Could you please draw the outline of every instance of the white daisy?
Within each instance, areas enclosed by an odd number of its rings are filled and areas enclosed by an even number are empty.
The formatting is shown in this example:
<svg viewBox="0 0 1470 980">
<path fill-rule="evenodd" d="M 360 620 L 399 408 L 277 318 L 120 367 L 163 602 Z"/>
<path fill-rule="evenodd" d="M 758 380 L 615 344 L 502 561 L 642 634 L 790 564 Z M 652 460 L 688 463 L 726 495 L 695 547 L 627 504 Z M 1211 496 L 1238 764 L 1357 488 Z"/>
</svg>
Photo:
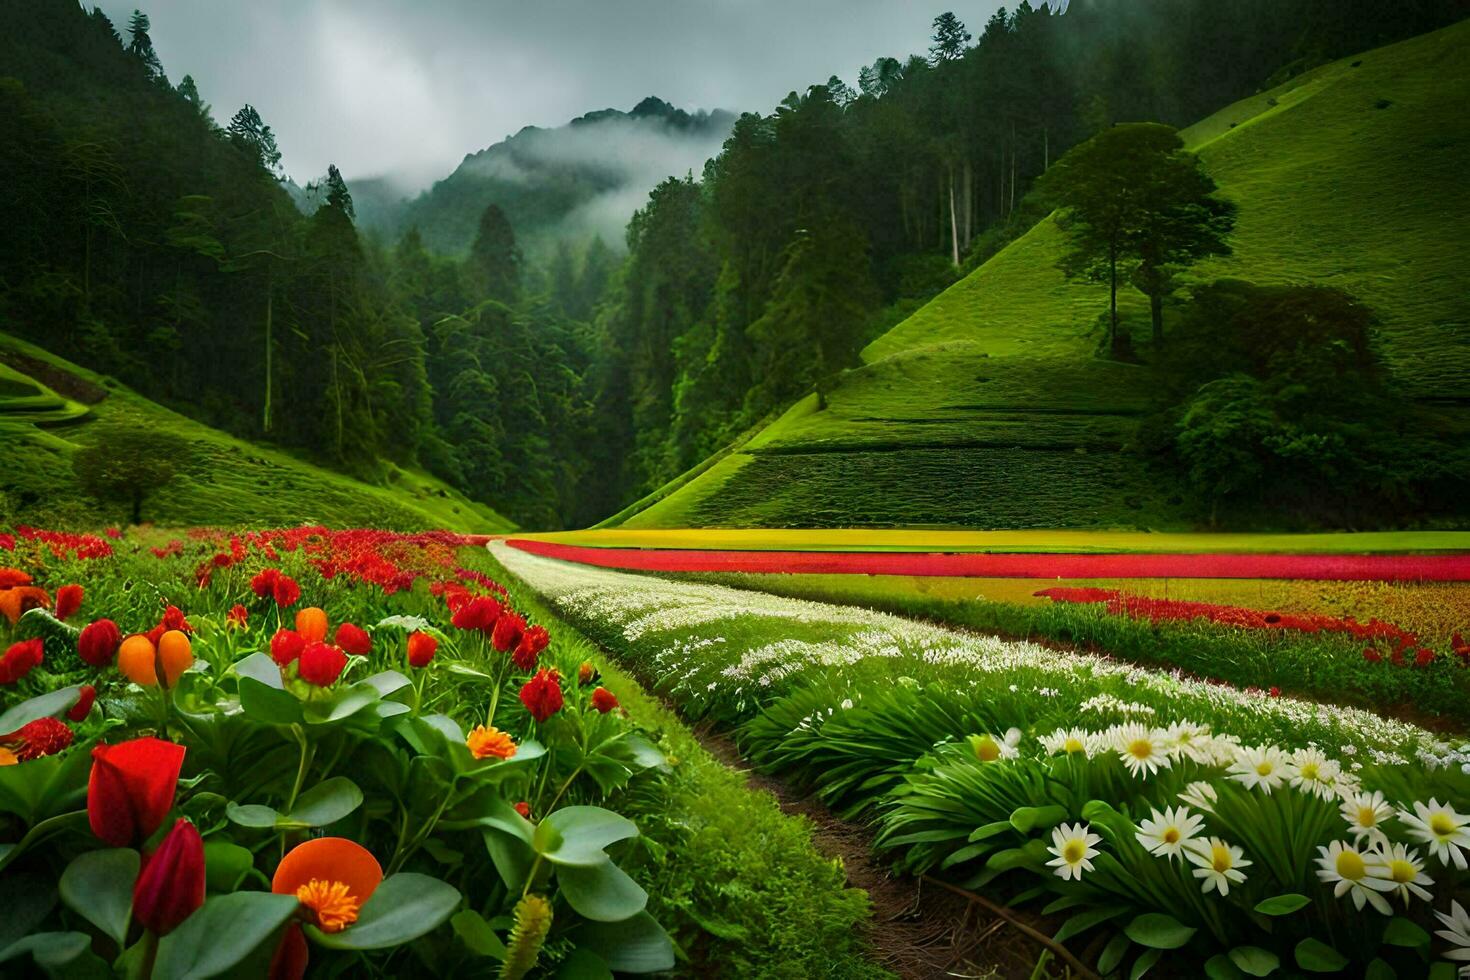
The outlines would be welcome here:
<svg viewBox="0 0 1470 980">
<path fill-rule="evenodd" d="M 1197 781 L 1189 784 L 1178 796 L 1181 801 L 1203 811 L 1213 813 L 1215 805 L 1218 801 L 1218 794 L 1213 785 L 1205 781 Z"/>
<path fill-rule="evenodd" d="M 1133 775 L 1143 778 L 1154 774 L 1161 768 L 1172 767 L 1172 760 L 1168 755 L 1163 732 L 1140 724 L 1123 725 L 1115 730 L 1114 743 L 1121 760 Z"/>
<path fill-rule="evenodd" d="M 1049 755 L 1063 754 L 1080 755 L 1085 758 L 1091 754 L 1095 738 L 1090 732 L 1080 728 L 1060 729 L 1042 738 L 1042 744 Z"/>
<path fill-rule="evenodd" d="M 1314 747 L 1298 750 L 1292 757 L 1293 773 L 1290 778 L 1290 784 L 1302 792 L 1315 795 L 1324 800 L 1332 800 L 1337 794 L 1335 786 L 1341 766 L 1335 761 L 1327 758 Z"/>
<path fill-rule="evenodd" d="M 1467 870 L 1467 864 L 1464 849 L 1470 849 L 1470 815 L 1460 815 L 1448 804 L 1441 806 L 1433 797 L 1427 805 L 1417 801 L 1413 803 L 1414 814 L 1400 810 L 1398 816 L 1414 839 L 1427 845 L 1442 864 L 1449 865 L 1452 861 L 1459 870 Z"/>
<path fill-rule="evenodd" d="M 1470 917 L 1458 901 L 1452 901 L 1450 914 L 1435 912 L 1436 917 L 1449 929 L 1435 931 L 1437 935 L 1458 947 L 1442 954 L 1445 959 L 1456 961 L 1470 961 Z M 1466 968 L 1461 967 L 1462 977 Z"/>
<path fill-rule="evenodd" d="M 1228 894 L 1230 882 L 1240 883 L 1246 880 L 1245 874 L 1238 869 L 1254 863 L 1243 858 L 1243 848 L 1229 844 L 1216 836 L 1204 840 L 1194 839 L 1185 851 L 1187 859 L 1196 866 L 1192 871 L 1193 876 L 1202 879 L 1202 892 L 1207 894 L 1216 889 L 1222 897 Z"/>
<path fill-rule="evenodd" d="M 1406 908 L 1410 900 L 1410 893 L 1425 901 L 1431 901 L 1431 895 L 1424 886 L 1432 885 L 1434 880 L 1423 873 L 1423 861 L 1418 852 L 1410 849 L 1400 842 L 1390 845 L 1380 846 L 1377 852 L 1378 860 L 1375 872 L 1392 884 Z"/>
<path fill-rule="evenodd" d="M 1248 789 L 1260 788 L 1264 793 L 1269 794 L 1293 774 L 1294 770 L 1288 757 L 1275 745 L 1242 749 L 1228 770 L 1228 777 L 1239 782 Z"/>
<path fill-rule="evenodd" d="M 1101 841 L 1101 836 L 1091 833 L 1088 823 L 1080 822 L 1075 824 L 1065 824 L 1053 829 L 1052 836 L 1053 845 L 1047 850 L 1056 857 L 1046 864 L 1056 869 L 1055 874 L 1065 879 L 1071 878 L 1080 880 L 1083 870 L 1090 871 L 1094 869 L 1090 859 L 1100 853 L 1093 846 Z"/>
<path fill-rule="evenodd" d="M 1320 880 L 1334 885 L 1334 895 L 1339 898 L 1350 893 L 1355 907 L 1360 911 L 1366 902 L 1385 915 L 1393 914 L 1391 908 L 1381 892 L 1396 890 L 1395 886 L 1379 873 L 1379 857 L 1375 851 L 1363 852 L 1343 841 L 1335 841 L 1328 847 L 1318 846 L 1320 869 L 1316 872 Z"/>
<path fill-rule="evenodd" d="M 1381 824 L 1393 818 L 1395 812 L 1380 790 L 1370 793 L 1348 793 L 1343 795 L 1341 813 L 1354 837 L 1361 843 L 1366 836 L 1368 843 L 1377 844 L 1387 843 Z"/>
<path fill-rule="evenodd" d="M 983 762 L 990 762 L 999 759 L 1008 759 L 1017 757 L 1019 753 L 1017 748 L 1022 736 L 1020 729 L 1012 727 L 1000 740 L 989 733 L 968 736 L 968 740 L 977 759 Z"/>
<path fill-rule="evenodd" d="M 1175 808 L 1166 808 L 1163 812 L 1153 809 L 1150 818 L 1142 821 L 1136 835 L 1138 842 L 1153 855 L 1172 859 L 1180 857 L 1183 849 L 1193 838 L 1204 822 L 1200 815 L 1191 813 L 1187 807 L 1182 806 Z"/>
<path fill-rule="evenodd" d="M 1201 763 L 1207 763 L 1211 759 L 1209 732 L 1209 728 L 1187 720 L 1182 720 L 1174 723 L 1165 730 L 1164 737 L 1167 749 L 1173 753 Z"/>
</svg>

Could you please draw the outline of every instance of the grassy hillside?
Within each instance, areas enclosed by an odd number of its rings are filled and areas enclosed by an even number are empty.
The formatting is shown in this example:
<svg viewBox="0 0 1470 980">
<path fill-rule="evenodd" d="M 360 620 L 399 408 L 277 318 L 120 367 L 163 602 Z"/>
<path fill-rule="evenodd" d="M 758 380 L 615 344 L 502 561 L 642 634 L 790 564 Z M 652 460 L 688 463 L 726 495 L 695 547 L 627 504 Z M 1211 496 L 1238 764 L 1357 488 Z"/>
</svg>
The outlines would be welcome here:
<svg viewBox="0 0 1470 980">
<path fill-rule="evenodd" d="M 482 533 L 508 529 L 513 525 L 488 507 L 471 501 L 426 474 L 392 468 L 383 486 L 371 485 L 313 465 L 279 450 L 253 445 L 192 421 L 143 398 L 112 378 L 99 376 L 25 342 L 0 333 L 0 524 L 87 525 L 122 522 L 127 517 L 125 508 L 106 509 L 81 493 L 71 467 L 72 453 L 102 437 L 114 425 L 145 427 L 187 442 L 195 456 L 169 487 L 156 493 L 144 507 L 144 518 L 159 524 L 260 526 L 318 522 L 336 526 L 382 526 L 403 529 L 441 528 Z"/>
<path fill-rule="evenodd" d="M 1066 282 L 1057 268 L 1063 234 L 1049 218 L 863 350 L 863 366 L 845 374 L 820 411 L 814 395 L 681 488 L 621 522 L 626 527 L 922 524 L 988 527 L 1181 527 L 1189 512 L 1179 492 L 1128 452 L 1151 394 L 1145 369 L 1094 359 L 1107 288 Z M 1470 187 L 1461 174 L 1470 146 L 1461 110 L 1470 98 L 1470 22 L 1322 67 L 1222 110 L 1182 134 L 1240 212 L 1232 256 L 1204 263 L 1189 272 L 1184 282 L 1233 277 L 1264 283 L 1311 282 L 1341 287 L 1364 299 L 1381 317 L 1384 352 L 1402 390 L 1462 417 L 1470 368 L 1470 270 L 1462 260 Z M 1119 298 L 1124 321 L 1140 339 L 1148 333 L 1146 300 L 1127 289 Z"/>
</svg>

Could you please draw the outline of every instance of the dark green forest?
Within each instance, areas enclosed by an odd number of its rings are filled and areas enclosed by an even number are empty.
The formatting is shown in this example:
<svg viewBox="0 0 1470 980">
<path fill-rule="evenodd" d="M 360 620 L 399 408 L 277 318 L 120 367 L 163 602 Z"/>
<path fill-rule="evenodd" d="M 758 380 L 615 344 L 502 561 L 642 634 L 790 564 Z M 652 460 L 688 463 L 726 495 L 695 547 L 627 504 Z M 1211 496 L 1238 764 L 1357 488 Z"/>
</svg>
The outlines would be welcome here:
<svg viewBox="0 0 1470 980">
<path fill-rule="evenodd" d="M 121 26 L 68 0 L 39 0 L 0 8 L 0 13 L 0 325 L 206 423 L 371 480 L 384 460 L 421 466 L 529 527 L 591 524 L 675 476 L 856 361 L 858 349 L 1049 212 L 1032 185 L 1069 149 L 1120 121 L 1149 120 L 1176 126 L 1323 61 L 1442 26 L 1463 13 L 1455 0 L 1422 0 L 1390 5 L 1364 0 L 1074 0 L 1063 14 L 1023 3 L 969 29 L 953 14 L 936 19 L 932 50 L 863 67 L 852 86 L 835 77 L 790 96 L 772 112 L 742 114 L 721 153 L 698 175 L 673 176 L 654 188 L 620 243 L 563 241 L 547 261 L 529 261 L 505 212 L 493 205 L 473 218 L 477 231 L 467 256 L 430 251 L 434 228 L 414 229 L 386 243 L 356 229 L 350 176 L 331 169 L 304 215 L 286 191 L 270 126 L 252 107 L 211 107 L 188 75 L 173 82 L 153 50 L 143 13 Z"/>
</svg>

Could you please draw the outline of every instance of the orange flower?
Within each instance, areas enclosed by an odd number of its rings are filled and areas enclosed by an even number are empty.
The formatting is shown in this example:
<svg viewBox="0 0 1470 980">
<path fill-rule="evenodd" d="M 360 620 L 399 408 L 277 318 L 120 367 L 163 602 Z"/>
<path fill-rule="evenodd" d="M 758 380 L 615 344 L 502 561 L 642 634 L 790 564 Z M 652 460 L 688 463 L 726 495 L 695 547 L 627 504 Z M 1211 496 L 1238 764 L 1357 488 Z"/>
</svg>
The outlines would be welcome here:
<svg viewBox="0 0 1470 980">
<path fill-rule="evenodd" d="M 361 909 L 384 878 L 380 864 L 366 848 L 346 838 L 324 837 L 306 841 L 287 853 L 274 874 L 271 892 L 296 896 L 306 911 L 308 920 L 326 933 L 340 932 L 357 920 Z"/>
<path fill-rule="evenodd" d="M 0 590 L 0 611 L 13 627 L 25 612 L 33 608 L 44 608 L 50 606 L 50 597 L 46 591 L 38 587 L 26 585 Z"/>
<path fill-rule="evenodd" d="M 518 748 L 510 735 L 495 728 L 480 725 L 469 733 L 466 743 L 475 759 L 480 760 L 492 757 L 503 759 L 509 759 L 515 755 Z"/>
</svg>

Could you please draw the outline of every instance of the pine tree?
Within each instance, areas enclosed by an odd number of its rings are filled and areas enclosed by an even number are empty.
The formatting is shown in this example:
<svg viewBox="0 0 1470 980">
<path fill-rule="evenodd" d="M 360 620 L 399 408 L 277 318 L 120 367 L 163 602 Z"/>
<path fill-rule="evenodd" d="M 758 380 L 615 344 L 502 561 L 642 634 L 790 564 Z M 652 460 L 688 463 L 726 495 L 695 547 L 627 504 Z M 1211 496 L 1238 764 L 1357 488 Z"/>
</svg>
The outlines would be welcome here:
<svg viewBox="0 0 1470 980">
<path fill-rule="evenodd" d="M 933 23 L 934 31 L 930 48 L 930 63 L 936 65 L 946 61 L 952 61 L 962 58 L 972 36 L 953 12 L 944 12 L 936 17 Z"/>
<path fill-rule="evenodd" d="M 149 34 L 150 24 L 148 16 L 135 8 L 130 20 L 129 29 L 131 40 L 127 47 L 128 52 L 138 59 L 142 63 L 149 79 L 164 79 L 164 71 L 160 60 L 155 51 Z"/>
<path fill-rule="evenodd" d="M 328 173 L 325 179 L 326 199 L 327 206 L 336 208 L 349 218 L 355 218 L 355 210 L 352 198 L 347 185 L 338 168 L 333 164 L 329 164 Z"/>
<path fill-rule="evenodd" d="M 476 237 L 466 264 L 474 289 L 478 295 L 505 303 L 512 303 L 520 292 L 522 258 L 512 226 L 503 211 L 496 204 L 489 204 L 481 215 Z"/>
<path fill-rule="evenodd" d="M 194 79 L 189 74 L 185 74 L 177 87 L 177 92 L 185 101 L 189 103 L 202 118 L 212 123 L 210 115 L 211 108 L 207 103 L 203 102 Z"/>
<path fill-rule="evenodd" d="M 281 155 L 270 127 L 264 124 L 257 110 L 249 103 L 235 113 L 226 129 L 227 139 L 273 176 L 279 176 Z"/>
</svg>

